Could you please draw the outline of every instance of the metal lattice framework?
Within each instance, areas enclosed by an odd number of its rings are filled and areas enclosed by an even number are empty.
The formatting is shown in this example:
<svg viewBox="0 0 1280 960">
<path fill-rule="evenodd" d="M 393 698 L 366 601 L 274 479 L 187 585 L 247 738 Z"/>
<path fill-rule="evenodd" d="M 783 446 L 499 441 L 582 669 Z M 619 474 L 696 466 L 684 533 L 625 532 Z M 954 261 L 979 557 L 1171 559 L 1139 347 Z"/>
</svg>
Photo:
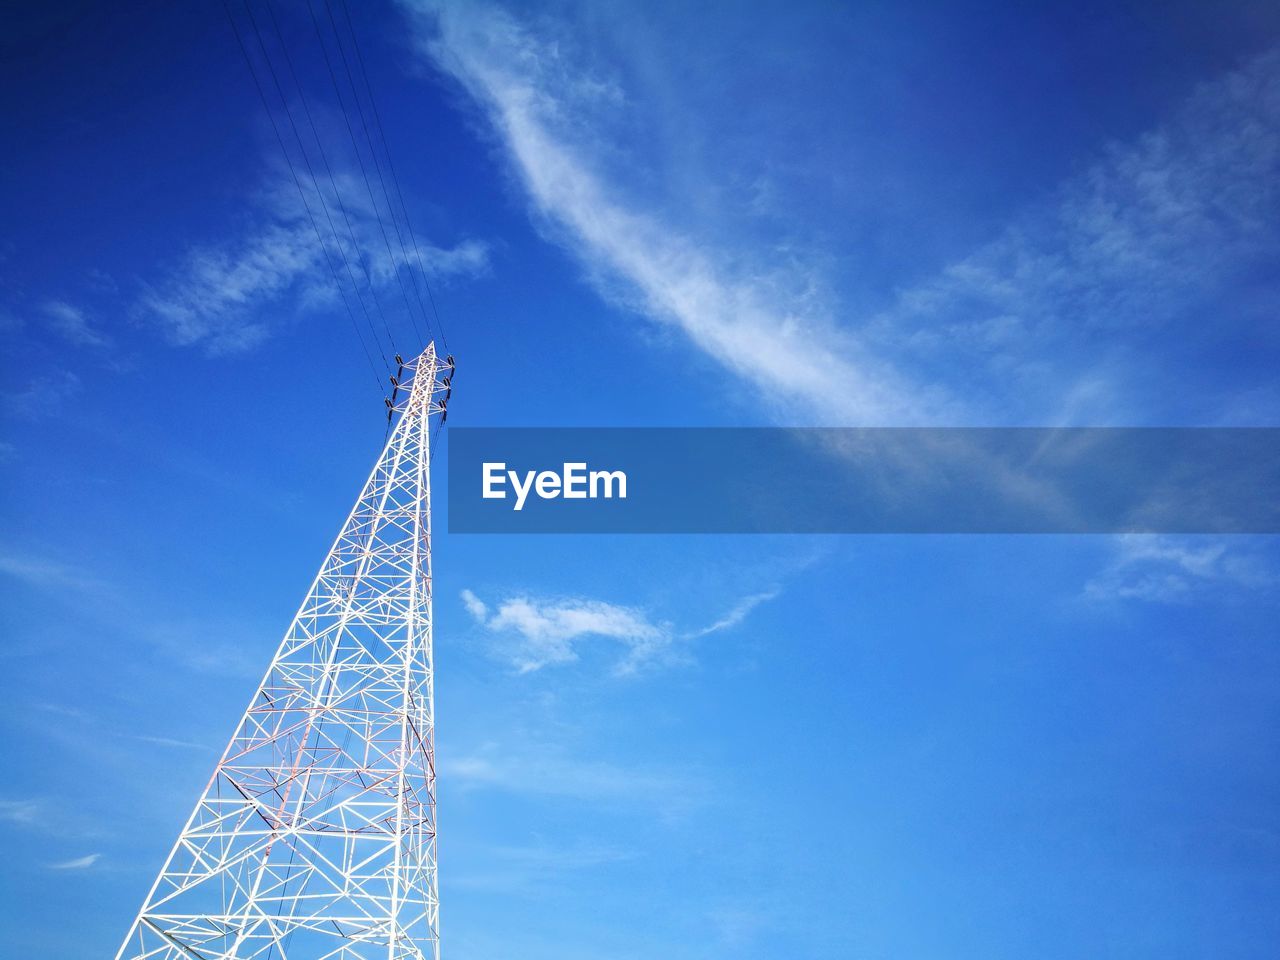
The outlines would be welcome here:
<svg viewBox="0 0 1280 960">
<path fill-rule="evenodd" d="M 422 960 L 439 958 L 435 798 L 429 469 L 430 417 L 444 410 L 452 364 L 437 358 L 433 344 L 409 367 L 412 383 L 392 434 L 119 952 L 116 960 L 250 960 Z"/>
</svg>

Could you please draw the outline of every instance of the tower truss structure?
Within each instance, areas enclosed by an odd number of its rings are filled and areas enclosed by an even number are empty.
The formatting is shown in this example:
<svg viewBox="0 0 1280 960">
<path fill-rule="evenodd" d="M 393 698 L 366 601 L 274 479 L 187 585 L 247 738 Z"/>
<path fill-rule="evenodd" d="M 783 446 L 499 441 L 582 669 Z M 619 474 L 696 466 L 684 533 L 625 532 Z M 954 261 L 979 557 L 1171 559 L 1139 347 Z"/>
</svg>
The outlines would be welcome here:
<svg viewBox="0 0 1280 960">
<path fill-rule="evenodd" d="M 431 416 L 444 412 L 453 366 L 431 346 L 405 369 L 410 373 L 395 427 L 277 652 L 117 954 L 119 960 L 439 960 L 438 932 L 429 464 Z"/>
</svg>

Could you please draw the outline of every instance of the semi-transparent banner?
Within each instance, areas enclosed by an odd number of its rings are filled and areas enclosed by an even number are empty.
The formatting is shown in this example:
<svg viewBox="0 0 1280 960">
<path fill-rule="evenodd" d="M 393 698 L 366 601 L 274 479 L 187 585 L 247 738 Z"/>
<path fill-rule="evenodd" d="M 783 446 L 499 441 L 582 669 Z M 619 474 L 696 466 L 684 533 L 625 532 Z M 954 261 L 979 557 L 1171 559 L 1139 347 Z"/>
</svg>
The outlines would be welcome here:
<svg viewBox="0 0 1280 960">
<path fill-rule="evenodd" d="M 448 529 L 456 533 L 1280 533 L 1280 428 L 450 428 L 448 458 Z"/>
</svg>

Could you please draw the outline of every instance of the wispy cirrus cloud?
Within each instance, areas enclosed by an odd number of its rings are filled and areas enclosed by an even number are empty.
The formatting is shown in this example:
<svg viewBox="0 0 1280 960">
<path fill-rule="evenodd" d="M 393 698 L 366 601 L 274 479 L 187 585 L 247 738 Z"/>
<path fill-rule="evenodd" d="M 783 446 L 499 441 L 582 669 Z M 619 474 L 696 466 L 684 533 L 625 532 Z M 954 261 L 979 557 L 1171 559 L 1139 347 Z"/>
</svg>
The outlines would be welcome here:
<svg viewBox="0 0 1280 960">
<path fill-rule="evenodd" d="M 725 256 L 626 200 L 625 192 L 602 173 L 594 151 L 602 149 L 589 118 L 603 100 L 625 110 L 625 99 L 613 84 L 568 60 L 563 36 L 542 35 L 502 8 L 491 5 L 459 6 L 427 2 L 410 6 L 428 16 L 423 45 L 429 55 L 460 82 L 487 112 L 538 215 L 557 229 L 608 293 L 620 295 L 653 319 L 674 326 L 729 369 L 766 390 L 771 397 L 801 403 L 825 416 L 852 422 L 903 421 L 941 415 L 952 403 L 938 390 L 906 382 L 889 366 L 874 362 L 849 330 L 836 327 L 824 306 L 804 301 L 805 277 L 735 269 Z M 621 292 L 609 283 L 619 278 L 627 285 Z"/>
<path fill-rule="evenodd" d="M 778 596 L 780 590 L 772 589 L 745 597 L 736 604 L 722 617 L 706 627 L 693 631 L 686 635 L 690 638 L 700 638 L 718 632 L 730 629 L 740 624 L 760 605 Z"/>
<path fill-rule="evenodd" d="M 99 853 L 93 853 L 84 856 L 69 860 L 55 863 L 49 865 L 49 869 L 69 871 L 90 869 L 98 863 L 102 855 Z"/>
<path fill-rule="evenodd" d="M 294 220 L 268 219 L 234 241 L 191 247 L 164 279 L 144 290 L 136 305 L 139 315 L 157 324 L 172 344 L 180 346 L 202 345 L 214 353 L 234 352 L 255 346 L 268 336 L 268 326 L 259 311 L 293 291 L 303 303 L 329 302 L 335 294 L 320 262 L 322 253 L 309 227 Z"/>
<path fill-rule="evenodd" d="M 932 278 L 902 289 L 887 308 L 852 315 L 810 269 L 774 252 L 720 242 L 634 198 L 618 155 L 628 149 L 612 135 L 632 100 L 574 30 L 582 26 L 492 3 L 459 5 L 403 0 L 417 16 L 423 52 L 467 90 L 494 132 L 539 222 L 576 255 L 599 288 L 663 325 L 680 330 L 700 349 L 791 413 L 846 424 L 1039 420 L 1076 422 L 1138 417 L 1165 395 L 1134 386 L 1171 360 L 1152 331 L 1181 323 L 1205 326 L 1186 315 L 1277 256 L 1280 213 L 1280 52 L 1272 51 L 1195 90 L 1173 114 L 1131 142 L 1095 146 L 1092 162 L 968 257 L 954 261 Z M 1108 336 L 1122 328 L 1132 335 L 1124 344 Z"/>
<path fill-rule="evenodd" d="M 1250 540 L 1242 542 L 1235 538 L 1149 535 L 1126 535 L 1115 538 L 1112 559 L 1084 588 L 1085 598 L 1097 601 L 1135 601 L 1166 604 L 1191 602 L 1202 598 L 1205 591 L 1273 589 L 1280 582 L 1273 565 L 1250 548 Z"/>
<path fill-rule="evenodd" d="M 448 248 L 402 238 L 389 248 L 382 235 L 388 214 L 362 193 L 365 187 L 345 171 L 313 184 L 304 181 L 301 194 L 290 175 L 278 169 L 250 204 L 251 211 L 241 231 L 228 239 L 191 245 L 158 279 L 145 285 L 134 306 L 134 314 L 159 328 L 176 346 L 201 346 L 213 353 L 232 353 L 254 348 L 272 333 L 271 313 L 292 304 L 287 312 L 297 315 L 321 309 L 353 312 L 359 323 L 373 326 L 363 334 L 372 340 L 390 330 L 407 333 L 400 283 L 409 291 L 425 269 L 428 284 L 484 273 L 488 267 L 488 246 L 474 239 Z"/>
<path fill-rule="evenodd" d="M 653 620 L 641 610 L 598 600 L 582 598 L 537 599 L 522 595 L 504 600 L 493 609 L 470 590 L 463 590 L 461 599 L 474 620 L 498 640 L 497 650 L 519 673 L 529 673 L 551 665 L 578 661 L 582 642 L 601 639 L 613 640 L 624 648 L 624 655 L 613 666 L 615 676 L 630 676 L 651 665 L 686 661 L 690 655 L 683 643 L 737 626 L 760 604 L 779 595 L 777 589 L 747 596 L 709 626 L 691 631 L 679 631 L 669 622 Z"/>
<path fill-rule="evenodd" d="M 1215 305 L 1213 324 L 1202 319 L 1206 306 L 1222 303 L 1234 285 L 1257 287 L 1256 270 L 1280 258 L 1280 193 L 1274 187 L 1280 172 L 1280 50 L 1272 50 L 1195 89 L 1172 115 L 1131 142 L 1107 144 L 1086 171 L 1062 184 L 1036 208 L 1026 211 L 997 238 L 928 281 L 902 291 L 893 306 L 868 322 L 868 334 L 886 355 L 961 372 L 965 389 L 996 404 L 1000 389 L 1022 397 L 1043 395 L 1047 383 L 1062 391 L 1063 412 L 1070 417 L 1113 418 L 1124 399 L 1114 381 L 1126 369 L 1160 363 L 1172 334 L 1185 342 L 1204 338 L 1206 330 L 1229 339 L 1234 327 Z M 1244 323 L 1257 322 L 1244 307 Z"/>
<path fill-rule="evenodd" d="M 44 809 L 40 801 L 33 799 L 0 799 L 0 822 L 7 822 L 17 824 L 32 824 L 38 822 Z"/>
<path fill-rule="evenodd" d="M 50 300 L 41 306 L 40 311 L 48 327 L 64 340 L 76 346 L 102 347 L 110 344 L 110 338 L 93 324 L 84 309 L 63 300 Z"/>
</svg>

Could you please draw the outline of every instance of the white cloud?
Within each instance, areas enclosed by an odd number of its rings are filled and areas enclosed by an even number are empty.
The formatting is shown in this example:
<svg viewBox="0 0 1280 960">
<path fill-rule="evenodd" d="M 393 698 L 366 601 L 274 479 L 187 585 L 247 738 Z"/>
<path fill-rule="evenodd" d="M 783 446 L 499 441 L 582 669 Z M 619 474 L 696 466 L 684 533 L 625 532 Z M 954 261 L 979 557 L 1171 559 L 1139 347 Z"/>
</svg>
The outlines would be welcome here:
<svg viewBox="0 0 1280 960">
<path fill-rule="evenodd" d="M 464 603 L 468 611 L 477 621 L 484 622 L 487 617 L 487 606 L 469 589 L 464 589 L 461 594 Z"/>
<path fill-rule="evenodd" d="M 471 617 L 499 640 L 497 652 L 521 673 L 529 673 L 550 665 L 578 661 L 581 642 L 598 637 L 619 642 L 625 653 L 612 669 L 615 676 L 632 676 L 643 668 L 662 663 L 684 662 L 689 654 L 679 644 L 737 626 L 760 604 L 778 595 L 777 589 L 743 598 L 713 624 L 695 631 L 679 633 L 668 623 L 654 621 L 638 609 L 596 600 L 577 598 L 541 600 L 520 596 L 504 600 L 493 610 L 470 590 L 464 590 L 461 597 Z"/>
<path fill-rule="evenodd" d="M 377 213 L 361 182 L 340 171 L 317 187 L 304 184 L 305 199 L 326 242 L 323 247 L 291 176 L 278 170 L 258 199 L 248 224 L 238 236 L 221 242 L 197 244 L 187 250 L 160 281 L 146 286 L 135 306 L 135 313 L 160 327 L 171 342 L 179 346 L 201 345 L 214 354 L 251 349 L 272 334 L 267 307 L 279 314 L 288 300 L 297 305 L 288 312 L 301 313 L 324 307 L 346 313 L 341 300 L 345 298 L 372 350 L 387 337 L 387 328 L 404 336 L 409 329 L 399 285 L 403 279 L 413 304 L 412 276 L 426 270 L 428 282 L 483 273 L 488 267 L 488 246 L 472 239 L 448 249 L 420 241 L 416 250 L 407 238 L 387 251 Z M 337 199 L 340 194 L 346 217 L 340 213 Z"/>
<path fill-rule="evenodd" d="M 1251 590 L 1273 588 L 1280 579 L 1266 563 L 1235 541 L 1222 538 L 1132 534 L 1115 538 L 1115 555 L 1107 566 L 1084 586 L 1085 597 L 1098 601 L 1141 601 L 1159 603 L 1183 603 L 1198 598 L 1208 588 L 1219 592 L 1228 587 Z"/>
<path fill-rule="evenodd" d="M 1059 408 L 1077 421 L 1116 421 L 1125 361 L 1111 356 L 1117 345 L 1141 338 L 1141 364 L 1159 366 L 1163 342 L 1149 335 L 1155 329 L 1189 322 L 1188 313 L 1201 313 L 1256 264 L 1273 262 L 1280 253 L 1280 197 L 1273 187 L 1280 168 L 1280 50 L 1271 50 L 1222 77 L 1202 84 L 1163 122 L 1129 143 L 1111 143 L 1084 173 L 1066 182 L 1038 209 L 1026 211 L 996 239 L 922 284 L 902 291 L 893 307 L 871 320 L 868 333 L 888 354 L 966 371 L 967 389 L 998 403 L 1000 390 L 1019 401 L 1051 391 Z"/>
<path fill-rule="evenodd" d="M 42 805 L 39 801 L 31 799 L 14 800 L 0 799 L 0 821 L 18 824 L 32 824 L 39 821 L 42 811 Z"/>
<path fill-rule="evenodd" d="M 600 290 L 685 333 L 701 350 L 757 388 L 766 405 L 784 401 L 821 421 L 868 425 L 1041 418 L 1056 422 L 1112 422 L 1168 400 L 1158 389 L 1140 398 L 1134 364 L 1149 372 L 1175 360 L 1159 354 L 1159 343 L 1133 354 L 1100 351 L 1097 342 L 1116 330 L 1179 322 L 1186 310 L 1227 289 L 1240 271 L 1276 254 L 1280 202 L 1273 186 L 1280 163 L 1280 52 L 1273 51 L 1196 90 L 1169 120 L 1130 142 L 1097 150 L 1095 163 L 1014 221 L 998 238 L 899 295 L 891 307 L 837 324 L 841 309 L 809 268 L 794 264 L 762 269 L 754 263 L 789 260 L 775 251 L 716 245 L 629 197 L 621 168 L 640 166 L 652 158 L 628 157 L 609 135 L 630 110 L 626 91 L 592 71 L 590 56 L 553 16 L 526 17 L 494 4 L 449 5 L 431 0 L 403 0 L 418 13 L 422 49 L 467 90 L 491 124 L 538 219 L 579 258 Z"/>
<path fill-rule="evenodd" d="M 498 7 L 423 3 L 438 28 L 423 44 L 430 55 L 463 84 L 488 113 L 538 214 L 564 232 L 568 243 L 610 293 L 609 280 L 622 278 L 636 304 L 652 318 L 682 330 L 702 349 L 778 401 L 799 402 L 818 415 L 850 423 L 905 422 L 939 414 L 950 405 L 937 391 L 906 383 L 887 365 L 875 362 L 851 334 L 836 329 L 823 308 L 795 292 L 807 287 L 807 278 L 730 268 L 725 257 L 627 202 L 620 187 L 608 181 L 593 164 L 594 135 L 585 114 L 602 101 L 624 106 L 615 87 L 566 63 L 558 37 L 541 37 Z"/>
<path fill-rule="evenodd" d="M 50 869 L 61 870 L 78 870 L 87 869 L 95 865 L 101 859 L 101 854 L 97 853 L 93 853 L 82 857 L 49 865 Z"/>
<path fill-rule="evenodd" d="M 758 606 L 776 597 L 780 591 L 776 589 L 745 597 L 730 609 L 723 617 L 706 627 L 691 633 L 687 636 L 693 638 L 702 637 L 717 632 L 729 629 L 738 625 Z"/>
<path fill-rule="evenodd" d="M 667 651 L 673 639 L 669 626 L 650 622 L 640 611 L 596 600 L 572 599 L 541 601 L 519 596 L 502 602 L 490 616 L 488 606 L 470 591 L 464 591 L 463 599 L 471 615 L 491 633 L 515 635 L 519 641 L 503 652 L 520 673 L 531 672 L 551 664 L 571 662 L 578 659 L 577 642 L 585 638 L 597 637 L 617 640 L 627 649 L 626 656 L 614 667 L 618 674 L 632 673 L 643 664 L 657 658 Z"/>
<path fill-rule="evenodd" d="M 172 274 L 157 287 L 148 287 L 137 304 L 142 314 L 158 322 L 171 342 L 180 346 L 202 344 L 214 353 L 233 352 L 253 347 L 267 337 L 268 328 L 257 309 L 273 303 L 291 289 L 310 304 L 330 298 L 330 283 L 321 263 L 322 255 L 309 226 L 295 222 L 266 222 L 231 243 L 190 248 Z"/>
<path fill-rule="evenodd" d="M 41 309 L 48 326 L 69 343 L 80 346 L 106 346 L 110 341 L 106 336 L 93 327 L 83 309 L 59 300 L 45 302 Z"/>
<path fill-rule="evenodd" d="M 489 249 L 487 244 L 474 240 L 466 240 L 451 248 L 443 248 L 420 243 L 419 250 L 423 258 L 423 266 L 433 278 L 442 279 L 454 276 L 466 277 L 484 274 L 489 268 Z"/>
</svg>

